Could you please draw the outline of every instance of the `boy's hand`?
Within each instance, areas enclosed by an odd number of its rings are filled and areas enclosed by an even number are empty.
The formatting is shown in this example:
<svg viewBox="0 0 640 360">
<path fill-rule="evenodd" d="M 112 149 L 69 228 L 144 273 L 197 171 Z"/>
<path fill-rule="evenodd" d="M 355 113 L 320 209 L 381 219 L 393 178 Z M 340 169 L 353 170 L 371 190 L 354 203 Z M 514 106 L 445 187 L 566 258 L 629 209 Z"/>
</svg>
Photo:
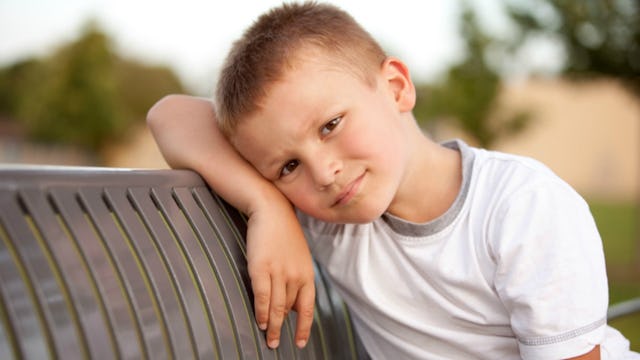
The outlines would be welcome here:
<svg viewBox="0 0 640 360">
<path fill-rule="evenodd" d="M 315 286 L 312 259 L 301 229 L 292 207 L 287 201 L 283 210 L 273 208 L 274 204 L 270 204 L 269 208 L 253 212 L 249 218 L 247 238 L 249 274 L 251 278 L 254 295 L 256 319 L 260 328 L 266 331 L 267 343 L 270 348 L 276 348 L 279 343 L 282 325 L 289 310 L 294 309 L 297 313 L 297 322 L 295 339 L 297 347 L 301 348 L 305 346 L 309 337 L 314 315 Z"/>
</svg>

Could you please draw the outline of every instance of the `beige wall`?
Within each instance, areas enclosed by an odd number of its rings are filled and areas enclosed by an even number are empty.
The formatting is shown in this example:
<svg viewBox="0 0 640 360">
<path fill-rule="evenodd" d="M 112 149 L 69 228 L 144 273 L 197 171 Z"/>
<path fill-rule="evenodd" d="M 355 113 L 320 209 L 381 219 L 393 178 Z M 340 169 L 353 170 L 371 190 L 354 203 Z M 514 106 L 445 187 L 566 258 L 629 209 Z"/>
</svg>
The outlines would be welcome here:
<svg viewBox="0 0 640 360">
<path fill-rule="evenodd" d="M 527 106 L 534 109 L 534 116 L 530 128 L 522 134 L 502 141 L 495 145 L 496 149 L 531 156 L 547 164 L 560 176 L 585 195 L 621 199 L 638 199 L 640 183 L 640 103 L 628 93 L 618 84 L 612 81 L 602 81 L 573 84 L 551 80 L 539 80 L 508 87 L 504 94 L 504 101 L 512 106 Z"/>
<path fill-rule="evenodd" d="M 103 155 L 105 159 L 105 166 L 131 168 L 169 168 L 164 160 L 150 132 L 144 123 L 132 130 L 128 140 L 125 143 L 110 147 Z"/>
</svg>

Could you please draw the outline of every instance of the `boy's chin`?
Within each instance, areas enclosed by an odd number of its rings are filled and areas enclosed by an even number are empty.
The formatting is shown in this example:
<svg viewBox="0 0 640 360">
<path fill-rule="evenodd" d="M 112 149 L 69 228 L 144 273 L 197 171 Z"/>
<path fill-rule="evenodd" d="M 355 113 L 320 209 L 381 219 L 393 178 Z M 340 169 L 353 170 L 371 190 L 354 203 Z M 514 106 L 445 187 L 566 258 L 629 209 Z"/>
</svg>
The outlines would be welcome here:
<svg viewBox="0 0 640 360">
<path fill-rule="evenodd" d="M 369 209 L 366 211 L 360 211 L 357 213 L 348 213 L 348 212 L 336 214 L 321 214 L 323 213 L 309 214 L 308 215 L 320 220 L 328 223 L 347 224 L 363 224 L 370 223 L 381 217 L 384 213 L 386 209 L 379 210 Z"/>
</svg>

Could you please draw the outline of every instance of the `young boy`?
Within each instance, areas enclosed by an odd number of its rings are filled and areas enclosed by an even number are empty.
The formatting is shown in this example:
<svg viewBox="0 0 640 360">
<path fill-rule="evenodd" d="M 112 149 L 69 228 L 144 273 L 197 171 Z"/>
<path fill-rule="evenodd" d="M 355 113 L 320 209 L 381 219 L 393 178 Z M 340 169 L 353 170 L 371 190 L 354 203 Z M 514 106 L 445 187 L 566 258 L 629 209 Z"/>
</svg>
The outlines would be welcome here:
<svg viewBox="0 0 640 360">
<path fill-rule="evenodd" d="M 289 309 L 298 311 L 297 344 L 304 347 L 312 324 L 314 293 L 311 253 L 327 271 L 349 308 L 367 350 L 373 358 L 514 359 L 601 359 L 640 358 L 629 351 L 627 339 L 606 324 L 607 284 L 601 241 L 586 203 L 567 184 L 534 160 L 473 148 L 458 140 L 440 145 L 423 135 L 412 114 L 416 94 L 407 67 L 398 59 L 386 55 L 379 46 L 348 14 L 328 4 L 286 4 L 261 16 L 232 47 L 217 85 L 215 109 L 208 100 L 176 95 L 163 99 L 149 111 L 148 122 L 165 158 L 172 167 L 190 168 L 200 173 L 218 194 L 248 215 L 248 263 L 254 291 L 256 318 L 271 347 L 277 347 L 281 324 Z"/>
</svg>

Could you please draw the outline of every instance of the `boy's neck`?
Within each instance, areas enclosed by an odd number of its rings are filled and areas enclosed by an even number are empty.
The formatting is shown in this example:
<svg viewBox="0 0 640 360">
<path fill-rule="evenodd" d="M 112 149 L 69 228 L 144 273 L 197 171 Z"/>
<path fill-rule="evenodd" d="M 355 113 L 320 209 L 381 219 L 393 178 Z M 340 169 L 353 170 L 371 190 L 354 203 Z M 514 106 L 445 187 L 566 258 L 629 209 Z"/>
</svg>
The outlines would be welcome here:
<svg viewBox="0 0 640 360">
<path fill-rule="evenodd" d="M 405 178 L 389 209 L 393 215 L 412 222 L 423 223 L 434 219 L 445 213 L 454 202 L 460 190 L 462 182 L 462 162 L 460 152 L 455 150 L 444 147 L 424 135 L 416 123 L 414 128 L 410 132 L 411 140 L 413 147 L 411 159 Z"/>
</svg>

